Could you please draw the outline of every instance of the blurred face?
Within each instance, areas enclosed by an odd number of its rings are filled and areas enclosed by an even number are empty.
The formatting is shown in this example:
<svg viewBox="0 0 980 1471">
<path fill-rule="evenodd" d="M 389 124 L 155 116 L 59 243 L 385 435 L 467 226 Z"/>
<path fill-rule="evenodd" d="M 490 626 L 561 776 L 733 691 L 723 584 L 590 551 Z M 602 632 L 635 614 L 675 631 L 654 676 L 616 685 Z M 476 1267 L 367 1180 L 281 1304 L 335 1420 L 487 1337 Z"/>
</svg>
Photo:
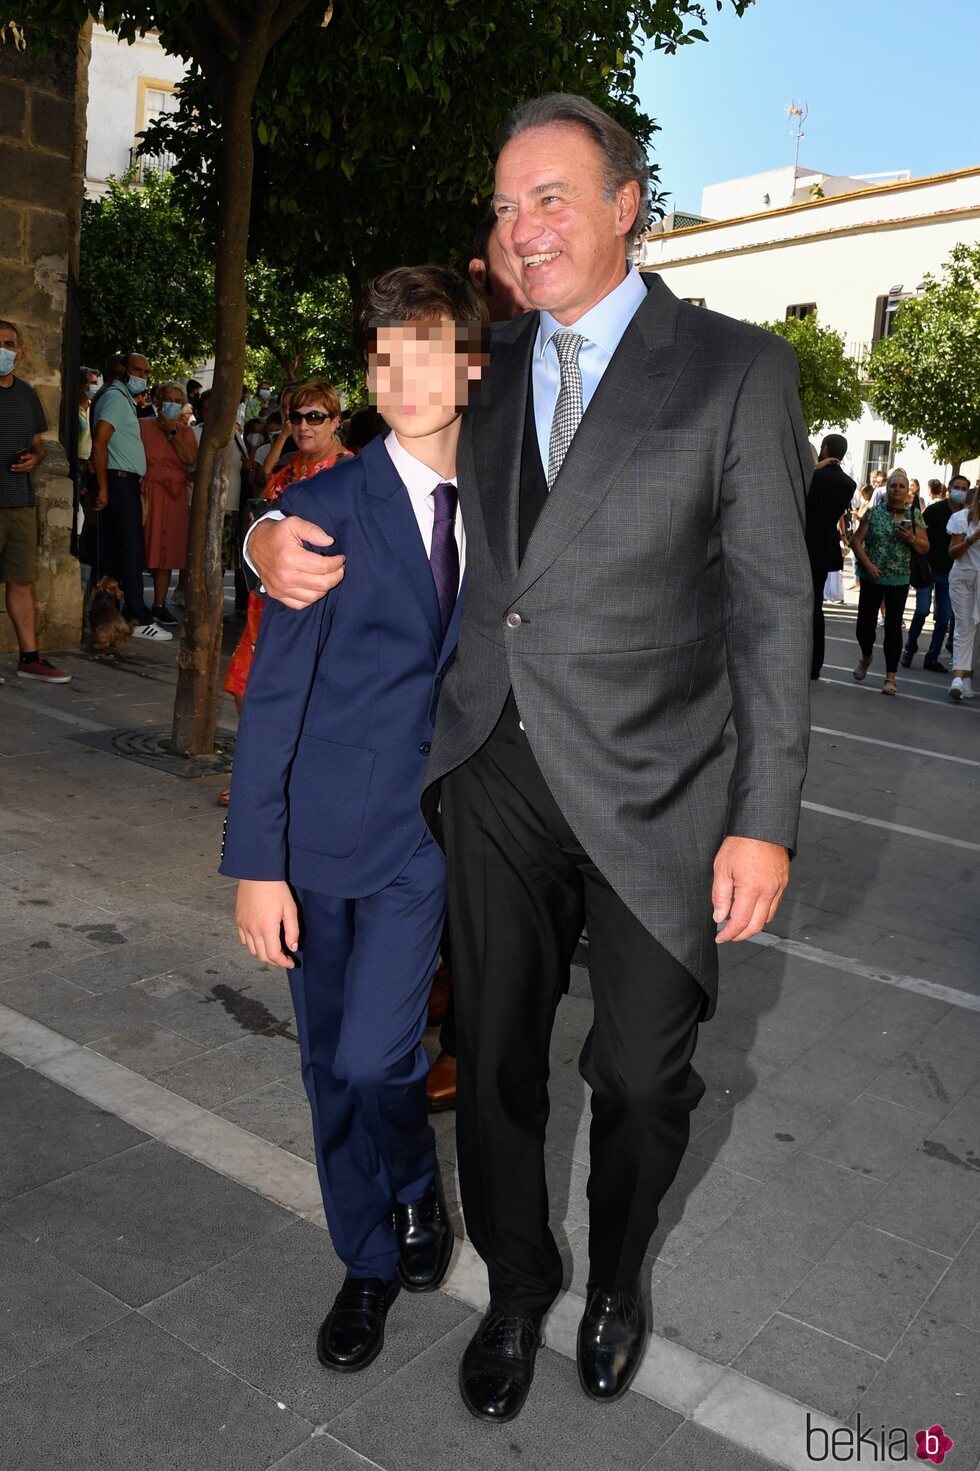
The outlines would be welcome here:
<svg viewBox="0 0 980 1471">
<path fill-rule="evenodd" d="M 639 185 L 631 180 L 616 190 L 612 199 L 607 199 L 602 154 L 593 139 L 579 126 L 560 123 L 530 130 L 507 142 L 498 159 L 493 203 L 497 218 L 495 234 L 508 267 L 523 297 L 536 308 L 549 310 L 564 326 L 573 323 L 621 282 L 626 273 L 626 239 L 639 207 Z"/>
<path fill-rule="evenodd" d="M 340 415 L 332 416 L 328 406 L 321 401 L 291 408 L 289 417 L 292 437 L 301 455 L 309 459 L 323 457 L 330 452 L 340 421 Z"/>
<path fill-rule="evenodd" d="M 883 471 L 873 471 L 871 477 L 871 483 L 874 488 L 877 489 L 884 485 L 886 477 Z"/>
<path fill-rule="evenodd" d="M 479 324 L 458 324 L 447 317 L 426 321 L 395 323 L 379 326 L 368 357 L 367 379 L 371 402 L 402 439 L 429 437 L 452 423 L 466 406 L 471 385 L 479 381 L 485 364 Z"/>
</svg>

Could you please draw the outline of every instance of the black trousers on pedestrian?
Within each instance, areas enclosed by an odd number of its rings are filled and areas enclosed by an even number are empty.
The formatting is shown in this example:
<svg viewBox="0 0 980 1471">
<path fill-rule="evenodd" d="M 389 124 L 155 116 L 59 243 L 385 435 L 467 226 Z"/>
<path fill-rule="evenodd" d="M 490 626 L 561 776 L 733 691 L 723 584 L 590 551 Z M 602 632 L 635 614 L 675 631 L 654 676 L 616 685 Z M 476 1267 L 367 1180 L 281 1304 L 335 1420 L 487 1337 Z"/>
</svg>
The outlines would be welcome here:
<svg viewBox="0 0 980 1471">
<path fill-rule="evenodd" d="M 124 593 L 124 615 L 142 625 L 151 621 L 151 613 L 145 602 L 143 586 L 143 573 L 145 561 L 140 476 L 111 470 L 107 472 L 108 502 L 101 512 L 99 530 L 102 572 L 108 573 L 118 581 Z"/>
<path fill-rule="evenodd" d="M 814 562 L 811 558 L 811 571 L 813 590 L 813 606 L 811 678 L 815 679 L 819 677 L 825 659 L 825 618 L 823 606 L 823 592 L 829 569 L 821 563 Z"/>
<path fill-rule="evenodd" d="M 592 1090 L 591 1173 L 588 1191 L 590 1280 L 620 1288 L 635 1282 L 657 1221 L 659 1203 L 674 1179 L 689 1139 L 691 1115 L 705 1089 L 691 1062 L 707 997 L 695 979 L 656 941 L 619 898 L 576 839 L 539 771 L 512 700 L 486 745 L 442 782 L 442 809 L 449 864 L 449 895 L 459 1070 L 457 1145 L 463 1211 L 469 1236 L 487 1265 L 493 1309 L 522 1316 L 545 1313 L 562 1286 L 562 1262 L 550 1225 L 543 1147 L 548 1117 L 549 1040 L 582 925 L 587 924 L 595 1020 L 580 1055 L 579 1070 Z"/>
<path fill-rule="evenodd" d="M 883 586 L 871 580 L 862 580 L 860 584 L 856 629 L 856 636 L 864 658 L 870 658 L 875 645 L 878 613 L 883 609 L 884 628 L 883 647 L 886 672 L 895 673 L 898 669 L 902 646 L 902 619 L 909 590 L 909 584 Z"/>
</svg>

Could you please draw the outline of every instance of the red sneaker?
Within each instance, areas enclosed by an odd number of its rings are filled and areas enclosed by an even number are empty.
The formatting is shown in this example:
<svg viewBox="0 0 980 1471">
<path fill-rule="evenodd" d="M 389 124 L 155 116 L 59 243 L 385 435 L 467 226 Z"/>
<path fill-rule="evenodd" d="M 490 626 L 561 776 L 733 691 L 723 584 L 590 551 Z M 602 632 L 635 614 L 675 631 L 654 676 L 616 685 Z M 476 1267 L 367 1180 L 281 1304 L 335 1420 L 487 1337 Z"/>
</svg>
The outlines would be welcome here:
<svg viewBox="0 0 980 1471">
<path fill-rule="evenodd" d="M 40 656 L 29 663 L 19 663 L 16 670 L 17 676 L 21 678 L 37 680 L 53 684 L 63 684 L 71 681 L 71 675 L 60 670 L 54 666 L 46 659 Z"/>
</svg>

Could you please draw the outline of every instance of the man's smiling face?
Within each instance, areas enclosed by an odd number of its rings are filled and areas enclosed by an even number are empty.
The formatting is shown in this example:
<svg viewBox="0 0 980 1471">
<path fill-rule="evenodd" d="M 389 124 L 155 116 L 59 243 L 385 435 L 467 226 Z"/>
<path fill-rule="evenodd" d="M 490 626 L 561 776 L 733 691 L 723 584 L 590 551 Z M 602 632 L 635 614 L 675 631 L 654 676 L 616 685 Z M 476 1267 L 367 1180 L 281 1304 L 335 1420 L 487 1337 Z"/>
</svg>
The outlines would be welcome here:
<svg viewBox="0 0 980 1471">
<path fill-rule="evenodd" d="M 497 161 L 494 202 L 497 219 L 496 236 L 519 289 L 534 307 L 550 311 L 564 326 L 576 321 L 624 278 L 626 271 L 626 238 L 639 207 L 639 185 L 631 180 L 615 190 L 610 200 L 599 146 L 584 129 L 574 124 L 554 123 L 522 133 L 505 144 Z"/>
</svg>

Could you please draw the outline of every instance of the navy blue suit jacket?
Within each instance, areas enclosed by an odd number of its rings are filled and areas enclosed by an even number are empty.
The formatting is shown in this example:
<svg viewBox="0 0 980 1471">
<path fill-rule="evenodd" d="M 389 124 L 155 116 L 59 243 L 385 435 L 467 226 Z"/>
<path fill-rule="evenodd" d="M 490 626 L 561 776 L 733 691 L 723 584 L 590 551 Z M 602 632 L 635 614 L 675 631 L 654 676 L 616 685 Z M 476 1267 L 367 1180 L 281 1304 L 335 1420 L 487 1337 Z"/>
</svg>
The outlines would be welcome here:
<svg viewBox="0 0 980 1471">
<path fill-rule="evenodd" d="M 282 510 L 316 523 L 336 539 L 332 551 L 347 554 L 346 575 L 338 587 L 307 609 L 295 611 L 270 598 L 265 608 L 238 733 L 221 873 L 232 877 L 288 881 L 295 886 L 351 899 L 375 892 L 395 880 L 415 853 L 426 831 L 419 805 L 442 674 L 455 652 L 463 589 L 444 641 L 433 578 L 411 502 L 380 437 L 357 457 L 290 488 L 281 499 Z"/>
</svg>

